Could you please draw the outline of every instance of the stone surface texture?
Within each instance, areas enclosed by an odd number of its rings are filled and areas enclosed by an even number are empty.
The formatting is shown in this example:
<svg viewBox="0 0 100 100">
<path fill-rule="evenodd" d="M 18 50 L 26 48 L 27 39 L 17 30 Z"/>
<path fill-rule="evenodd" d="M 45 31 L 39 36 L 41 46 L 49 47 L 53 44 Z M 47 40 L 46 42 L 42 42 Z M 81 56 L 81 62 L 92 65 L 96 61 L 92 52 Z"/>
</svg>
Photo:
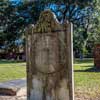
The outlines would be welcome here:
<svg viewBox="0 0 100 100">
<path fill-rule="evenodd" d="M 68 74 L 67 57 L 66 50 L 66 37 L 63 25 L 60 24 L 55 17 L 55 15 L 49 10 L 45 10 L 47 11 L 43 11 L 40 15 L 39 20 L 35 26 L 31 26 L 27 32 L 27 72 L 27 84 L 28 96 L 28 100 L 70 100 L 71 96 L 69 91 L 70 89 L 68 77 L 69 77 Z"/>
</svg>

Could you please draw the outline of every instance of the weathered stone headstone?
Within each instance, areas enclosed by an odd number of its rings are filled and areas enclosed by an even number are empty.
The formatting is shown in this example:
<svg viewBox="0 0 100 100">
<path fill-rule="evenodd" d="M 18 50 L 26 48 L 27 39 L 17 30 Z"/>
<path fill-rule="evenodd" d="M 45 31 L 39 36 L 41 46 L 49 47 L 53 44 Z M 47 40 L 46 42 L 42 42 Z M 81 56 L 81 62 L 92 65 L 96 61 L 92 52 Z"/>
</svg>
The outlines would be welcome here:
<svg viewBox="0 0 100 100">
<path fill-rule="evenodd" d="M 44 11 L 40 14 L 39 20 L 35 26 L 31 26 L 28 30 L 28 32 L 26 36 L 27 38 L 27 80 L 28 100 L 72 100 L 73 96 L 72 98 L 72 71 L 71 67 L 72 67 L 70 59 L 71 57 L 70 52 L 71 52 L 69 48 L 69 51 L 66 49 L 71 47 L 70 46 L 68 46 L 68 40 L 67 34 L 66 36 L 68 30 L 66 28 L 68 27 L 65 25 L 61 25 L 57 20 L 52 12 L 48 10 Z M 70 56 L 69 58 L 67 57 Z"/>
<path fill-rule="evenodd" d="M 95 45 L 94 54 L 94 64 L 96 68 L 100 68 L 100 44 L 96 44 L 98 45 Z"/>
</svg>

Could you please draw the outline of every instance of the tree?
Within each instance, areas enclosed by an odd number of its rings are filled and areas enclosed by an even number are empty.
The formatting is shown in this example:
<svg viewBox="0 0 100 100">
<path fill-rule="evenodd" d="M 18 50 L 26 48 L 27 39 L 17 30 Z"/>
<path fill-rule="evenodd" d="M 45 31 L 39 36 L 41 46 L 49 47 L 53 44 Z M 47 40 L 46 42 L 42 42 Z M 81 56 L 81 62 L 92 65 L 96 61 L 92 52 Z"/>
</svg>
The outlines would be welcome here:
<svg viewBox="0 0 100 100">
<path fill-rule="evenodd" d="M 17 14 L 17 9 L 16 11 L 15 5 L 14 5 L 10 2 L 7 0 L 2 0 L 1 2 L 0 0 L 1 7 L 0 5 L 1 9 L 1 17 L 0 21 L 1 23 L 0 25 L 2 29 L 1 33 L 0 31 L 1 35 L 0 33 L 1 48 L 4 47 L 2 48 L 7 50 L 6 51 L 12 50 L 18 48 L 17 43 L 16 45 L 16 40 L 19 40 L 17 39 L 22 38 L 22 34 L 21 33 L 23 30 L 22 26 L 23 27 L 25 23 L 23 18 Z"/>
<path fill-rule="evenodd" d="M 86 20 L 86 17 L 91 15 L 92 9 L 92 1 L 90 0 L 35 0 L 29 2 L 28 0 L 24 0 L 23 2 L 19 0 L 20 1 L 13 1 L 15 2 L 10 1 L 6 0 L 8 1 L 1 0 L 3 1 L 0 1 L 2 5 L 5 5 L 5 2 L 7 6 L 4 6 L 6 7 L 1 6 L 2 10 L 2 17 L 0 21 L 2 24 L 0 26 L 2 26 L 4 31 L 1 33 L 4 35 L 1 35 L 2 41 L 4 41 L 2 45 L 6 45 L 10 47 L 11 46 L 15 45 L 15 41 L 21 39 L 25 42 L 23 37 L 25 29 L 29 24 L 35 24 L 37 21 L 41 11 L 45 10 L 43 9 L 48 9 L 48 8 L 52 10 L 56 15 L 59 21 L 62 22 L 66 19 L 67 21 L 72 22 L 74 25 L 81 26 L 87 27 L 85 26 L 88 21 L 84 23 L 84 20 Z M 85 31 L 84 33 L 86 33 Z"/>
<path fill-rule="evenodd" d="M 96 0 L 96 3 L 95 1 L 92 7 L 92 12 L 88 15 L 90 16 L 85 17 L 84 23 L 86 21 L 88 22 L 83 25 L 85 26 L 79 26 L 77 29 L 77 26 L 73 26 L 75 27 L 74 34 L 74 50 L 76 53 L 76 55 L 78 51 L 78 54 L 80 50 L 83 55 L 85 52 L 86 57 L 93 57 L 93 50 L 95 43 L 100 43 L 99 41 L 100 39 L 99 40 L 100 36 L 100 29 L 99 31 L 100 23 L 100 14 L 99 7 L 100 9 L 99 5 L 100 6 L 98 2 L 98 0 Z"/>
</svg>

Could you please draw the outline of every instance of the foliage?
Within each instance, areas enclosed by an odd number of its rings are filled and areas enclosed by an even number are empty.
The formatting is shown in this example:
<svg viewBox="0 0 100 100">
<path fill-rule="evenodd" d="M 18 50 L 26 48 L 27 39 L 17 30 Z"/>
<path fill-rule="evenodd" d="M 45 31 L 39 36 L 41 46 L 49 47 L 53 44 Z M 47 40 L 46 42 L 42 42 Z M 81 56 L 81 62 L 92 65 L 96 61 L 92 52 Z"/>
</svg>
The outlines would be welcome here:
<svg viewBox="0 0 100 100">
<path fill-rule="evenodd" d="M 23 33 L 25 32 L 25 28 L 30 24 L 35 24 L 37 21 L 39 17 L 41 11 L 43 11 L 45 9 L 51 9 L 56 15 L 59 21 L 62 22 L 66 19 L 67 20 L 71 22 L 75 25 L 75 29 L 80 26 L 81 28 L 82 26 L 83 33 L 81 30 L 81 34 L 77 30 L 76 36 L 77 34 L 78 32 L 81 35 L 82 39 L 80 37 L 80 43 L 76 46 L 75 47 L 75 48 L 82 43 L 81 41 L 82 41 L 87 40 L 88 35 L 87 35 L 89 24 L 90 15 L 92 15 L 93 9 L 93 4 L 92 0 L 40 0 L 32 2 L 27 0 L 21 1 L 19 3 L 8 1 L 1 0 L 0 3 L 1 5 L 2 3 L 1 9 L 2 7 L 1 16 L 1 20 L 0 20 L 3 31 L 1 32 L 0 33 L 0 39 L 1 43 L 0 43 L 2 46 L 5 45 L 7 49 L 7 47 L 11 48 L 11 47 L 15 48 L 16 47 L 17 49 L 16 40 L 17 41 L 21 39 L 22 40 L 21 45 L 25 44 L 25 38 Z M 3 6 L 6 4 L 8 6 Z M 17 44 L 21 44 L 19 43 L 17 43 Z M 76 37 L 74 38 L 77 39 Z"/>
<path fill-rule="evenodd" d="M 73 26 L 76 28 L 74 31 L 74 51 L 75 49 L 77 53 L 77 50 L 79 53 L 79 51 L 84 54 L 84 50 L 88 51 L 87 52 L 87 54 L 89 54 L 92 58 L 93 56 L 93 52 L 94 46 L 96 43 L 100 43 L 100 28 L 99 30 L 100 24 L 100 10 L 98 5 L 100 4 L 98 2 L 94 2 L 93 9 L 93 11 L 89 14 L 90 15 L 86 17 L 85 20 L 86 21 L 88 22 L 83 26 L 79 26 L 78 29 L 77 26 Z M 95 0 L 97 1 L 99 0 Z"/>
<path fill-rule="evenodd" d="M 20 15 L 19 17 L 16 13 L 18 12 L 16 12 L 16 8 L 8 1 L 1 0 L 3 1 L 0 1 L 1 7 L 0 5 L 1 11 L 0 10 L 1 15 L 0 17 L 2 18 L 0 20 L 1 24 L 0 22 L 1 29 L 1 33 L 0 31 L 1 35 L 0 34 L 1 38 L 0 36 L 1 46 L 6 46 L 3 48 L 9 48 L 13 46 L 15 47 L 15 45 L 16 47 L 15 42 L 17 39 L 20 39 L 18 38 L 22 36 L 21 31 L 22 33 L 23 29 L 25 22 L 24 24 L 24 20 Z"/>
</svg>

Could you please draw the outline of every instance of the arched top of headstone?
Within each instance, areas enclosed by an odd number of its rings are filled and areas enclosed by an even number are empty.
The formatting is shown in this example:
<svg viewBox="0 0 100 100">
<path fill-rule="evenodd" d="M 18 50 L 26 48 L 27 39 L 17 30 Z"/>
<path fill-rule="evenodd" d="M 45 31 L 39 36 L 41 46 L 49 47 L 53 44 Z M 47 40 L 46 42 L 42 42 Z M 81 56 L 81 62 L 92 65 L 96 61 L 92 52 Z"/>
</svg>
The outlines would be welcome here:
<svg viewBox="0 0 100 100">
<path fill-rule="evenodd" d="M 44 10 L 46 11 L 41 12 L 39 19 L 36 25 L 34 26 L 33 31 L 35 33 L 41 33 L 50 32 L 54 31 L 59 30 L 61 29 L 61 25 L 60 24 L 57 20 L 55 15 L 54 14 L 54 13 L 49 10 Z"/>
</svg>

